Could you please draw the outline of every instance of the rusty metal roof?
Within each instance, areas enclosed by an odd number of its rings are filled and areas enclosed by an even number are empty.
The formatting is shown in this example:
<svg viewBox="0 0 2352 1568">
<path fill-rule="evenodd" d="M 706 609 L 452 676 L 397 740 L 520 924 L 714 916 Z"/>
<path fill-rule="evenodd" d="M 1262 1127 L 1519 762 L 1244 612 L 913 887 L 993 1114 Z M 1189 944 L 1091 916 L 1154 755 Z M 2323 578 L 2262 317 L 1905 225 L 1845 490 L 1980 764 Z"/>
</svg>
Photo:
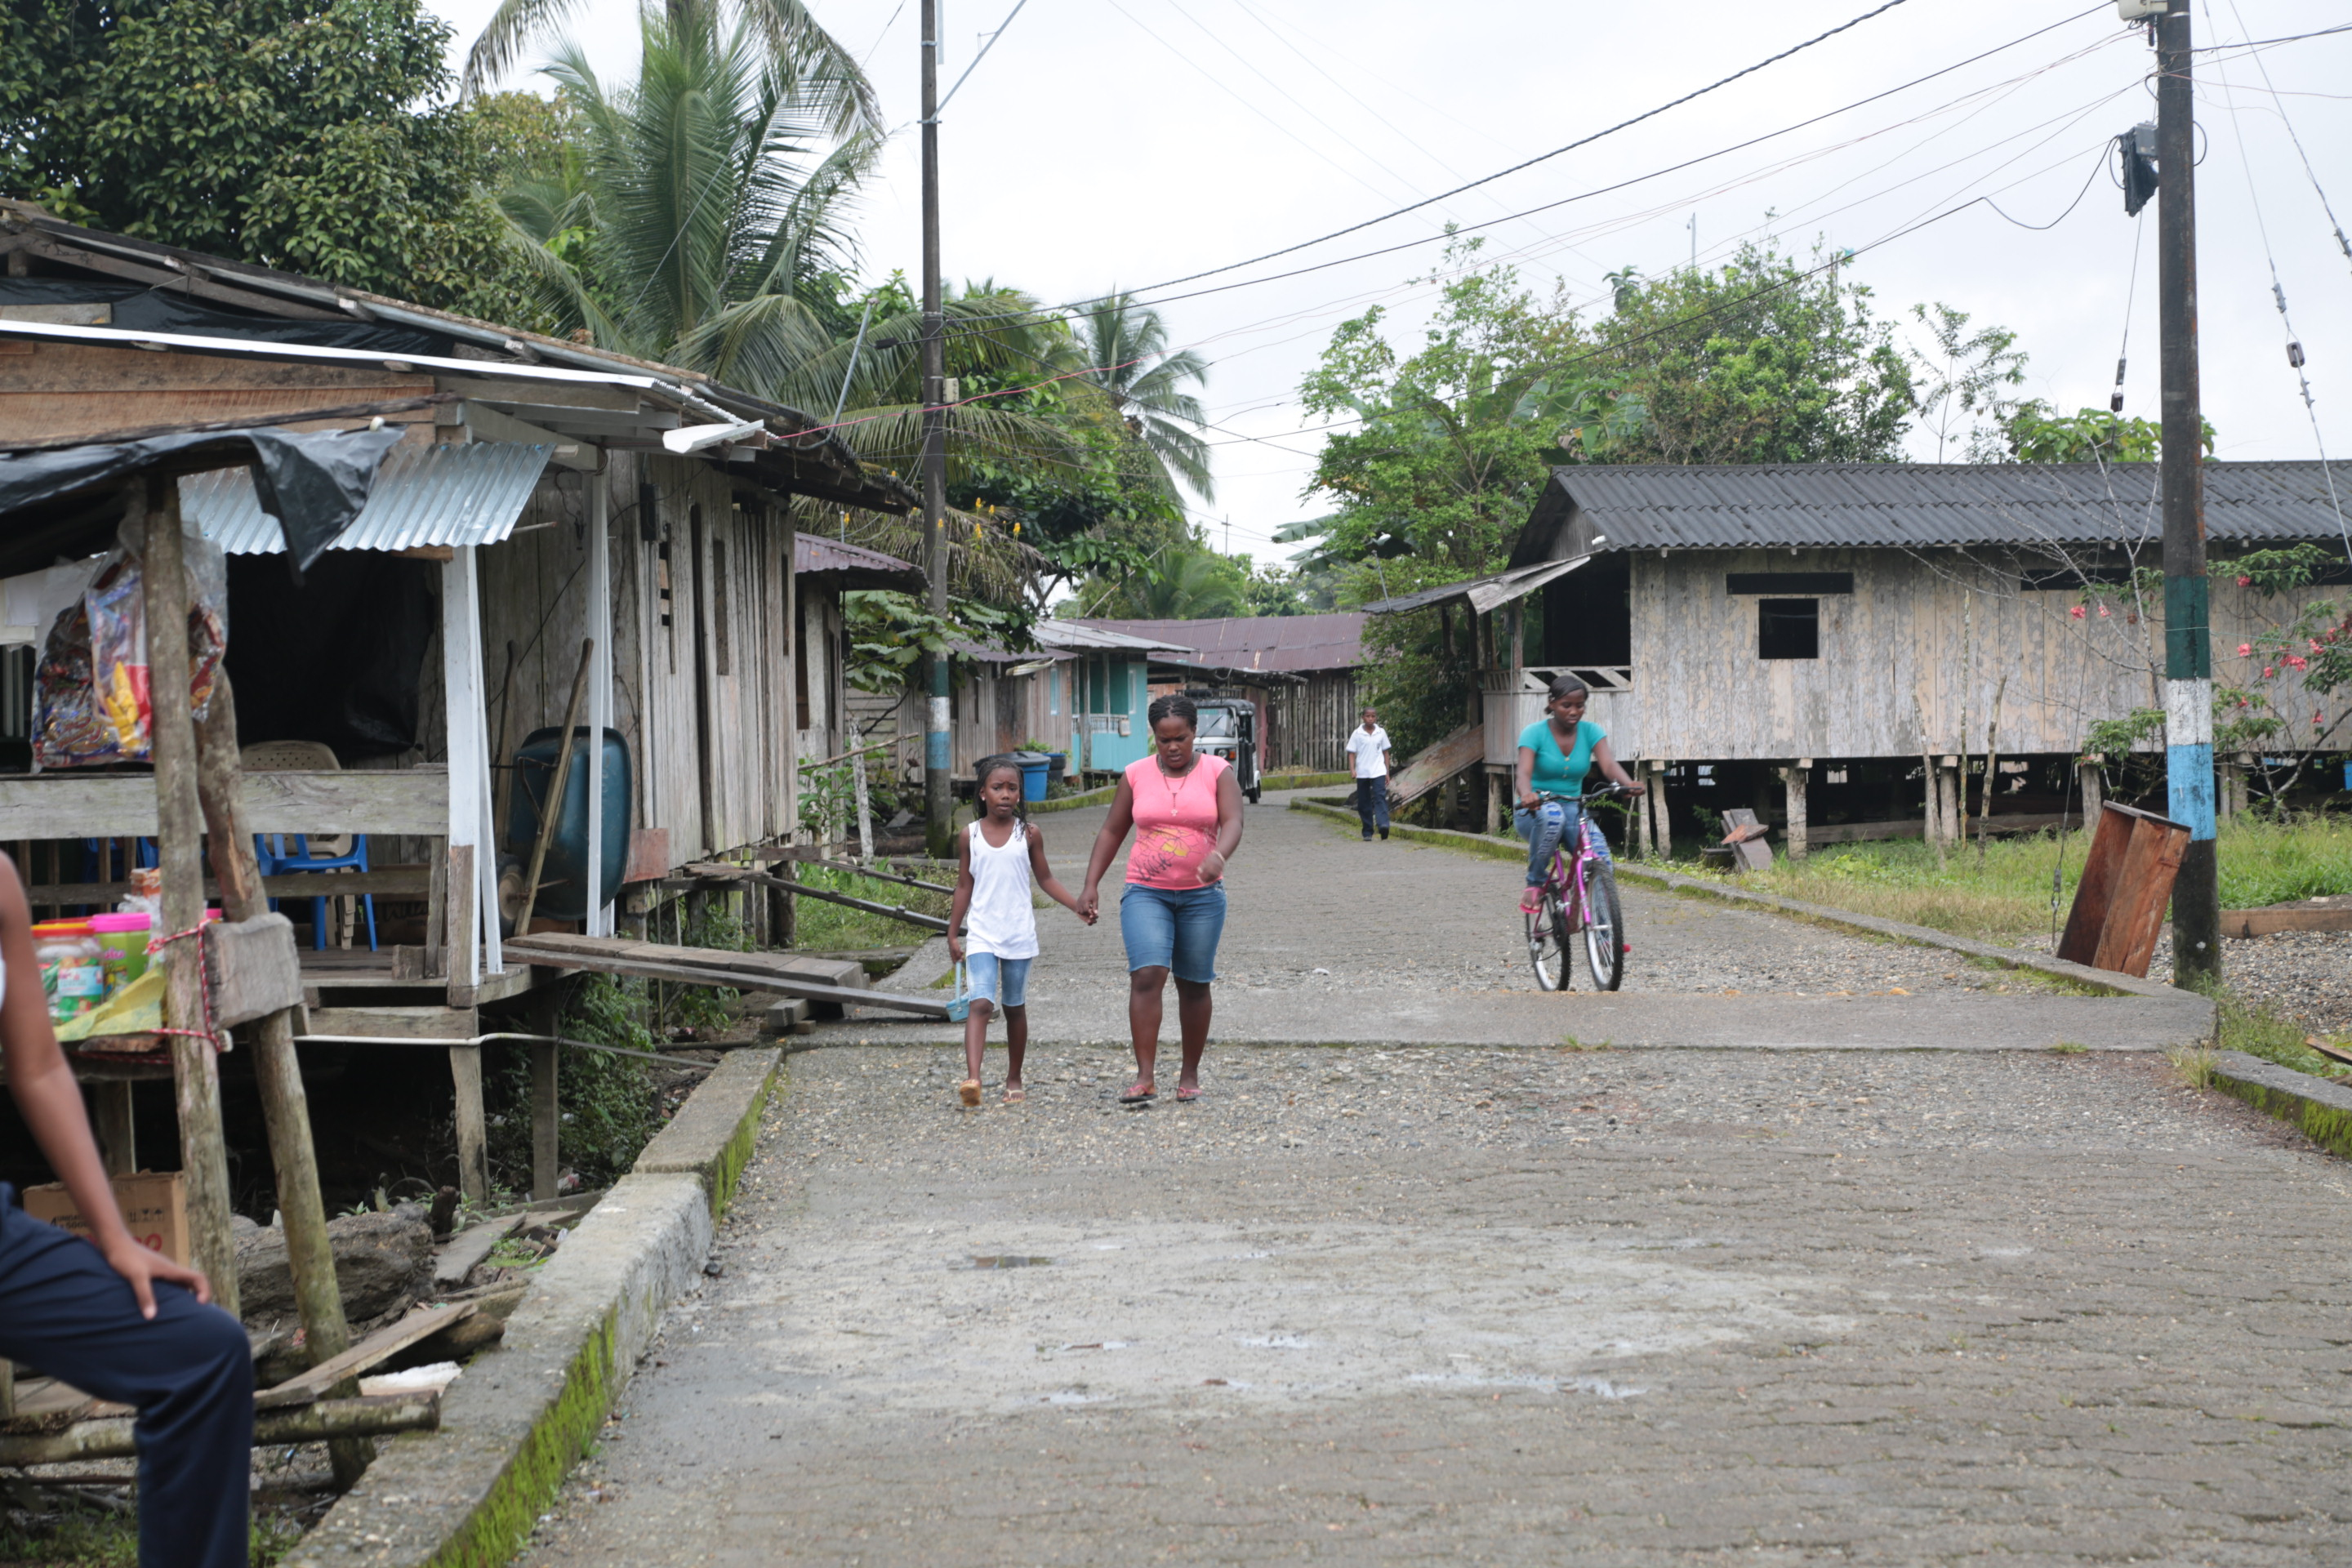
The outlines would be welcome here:
<svg viewBox="0 0 2352 1568">
<path fill-rule="evenodd" d="M 1601 465 L 1556 468 L 1512 559 L 1514 563 L 1584 552 L 1681 548 L 1820 547 L 1943 548 L 1986 545 L 2140 543 L 2161 537 L 2156 464 L 2021 464 L 1939 465 L 1891 463 L 1746 466 Z M 2340 540 L 2347 526 L 2332 504 L 2320 462 L 2210 462 L 2204 466 L 2208 535 L 2214 540 L 2246 543 Z M 2352 468 L 2336 484 L 2352 516 Z"/>
<path fill-rule="evenodd" d="M 1202 667 L 1236 671 L 1300 672 L 1356 668 L 1364 662 L 1361 643 L 1365 616 L 1360 611 L 1317 615 L 1189 620 L 1088 618 L 1071 623 L 1153 640 L 1155 646 L 1189 651 Z"/>
</svg>

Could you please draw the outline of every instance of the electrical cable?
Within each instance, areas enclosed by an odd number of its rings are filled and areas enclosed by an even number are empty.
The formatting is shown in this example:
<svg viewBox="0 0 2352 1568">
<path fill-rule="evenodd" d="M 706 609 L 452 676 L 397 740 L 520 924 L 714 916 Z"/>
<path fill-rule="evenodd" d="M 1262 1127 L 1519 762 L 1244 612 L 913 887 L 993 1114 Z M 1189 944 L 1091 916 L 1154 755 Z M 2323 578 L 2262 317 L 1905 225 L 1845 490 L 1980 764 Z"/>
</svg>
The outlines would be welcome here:
<svg viewBox="0 0 2352 1568">
<path fill-rule="evenodd" d="M 2352 263 L 2352 239 L 2347 239 L 2343 225 L 2333 212 L 2332 205 L 2286 111 L 2280 93 L 2272 80 L 2260 55 L 2252 56 L 2278 113 L 2331 226 L 2336 238 L 2348 263 Z M 2234 0 L 2230 0 L 2233 16 L 2242 30 L 2245 25 Z"/>
<path fill-rule="evenodd" d="M 2115 387 L 2111 396 L 2111 413 L 2120 415 L 2123 409 L 2129 333 L 2136 299 L 2137 281 L 2144 239 L 2146 224 L 2145 208 L 2137 219 L 2131 267 L 2127 278 L 2127 293 L 2120 340 Z"/>
<path fill-rule="evenodd" d="M 2295 374 L 2312 429 L 2329 500 L 2339 524 L 2339 534 L 2348 562 L 2352 562 L 2352 525 L 2348 525 L 2336 490 L 2305 366 L 2305 354 L 2293 325 L 2251 165 L 2251 158 L 2234 102 L 2229 110 L 2242 170 L 2271 277 L 2272 291 L 2285 335 L 2287 359 Z M 2217 76 L 2227 88 L 2226 65 L 2218 59 L 2213 64 Z M 2212 22 L 2210 0 L 2205 0 L 2204 8 L 2208 24 Z"/>
<path fill-rule="evenodd" d="M 1139 296 L 1275 259 L 1351 234 L 1505 177 L 1591 143 L 1674 109 L 1790 57 L 1906 2 L 1888 0 L 1886 4 L 1711 84 L 1567 144 L 1417 203 L 1274 251 L 1125 291 Z M 1647 174 L 1512 215 L 1517 216 L 1620 189 L 1787 134 L 1931 80 L 2105 9 L 2103 2 L 1935 71 L 1832 110 Z M 1108 296 L 1093 296 L 1039 310 L 1087 313 L 1084 308 L 1101 305 Z M 1342 260 L 1377 257 L 1405 247 L 1399 245 Z M 1297 275 L 1294 271 L 1251 281 L 1259 282 Z M 966 318 L 968 324 L 992 318 Z M 1464 226 L 1465 231 L 1492 225 Z M 1438 236 L 1407 243 L 1428 243 Z"/>
<path fill-rule="evenodd" d="M 2046 224 L 2031 224 L 2011 216 L 1988 197 L 1985 204 L 1996 214 L 2014 226 L 2034 231 L 2047 231 L 2064 220 L 2075 209 L 2096 178 L 2105 169 L 2105 157 L 2103 151 L 2101 163 L 2093 169 L 2074 200 L 2057 217 Z"/>
</svg>

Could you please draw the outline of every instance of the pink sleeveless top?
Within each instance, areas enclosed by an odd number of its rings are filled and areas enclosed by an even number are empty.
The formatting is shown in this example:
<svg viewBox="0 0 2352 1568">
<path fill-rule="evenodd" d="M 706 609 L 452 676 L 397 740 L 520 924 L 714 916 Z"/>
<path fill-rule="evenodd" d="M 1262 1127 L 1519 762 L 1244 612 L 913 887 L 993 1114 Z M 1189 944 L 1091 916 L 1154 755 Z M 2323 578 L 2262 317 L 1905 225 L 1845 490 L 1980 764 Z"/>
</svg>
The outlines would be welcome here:
<svg viewBox="0 0 2352 1568">
<path fill-rule="evenodd" d="M 1218 822 L 1217 784 L 1229 764 L 1215 755 L 1197 752 L 1194 766 L 1180 780 L 1164 775 L 1155 755 L 1147 755 L 1123 771 L 1132 795 L 1136 839 L 1128 859 L 1128 883 L 1170 889 L 1196 889 L 1203 886 L 1198 875 L 1200 866 L 1215 846 Z"/>
</svg>

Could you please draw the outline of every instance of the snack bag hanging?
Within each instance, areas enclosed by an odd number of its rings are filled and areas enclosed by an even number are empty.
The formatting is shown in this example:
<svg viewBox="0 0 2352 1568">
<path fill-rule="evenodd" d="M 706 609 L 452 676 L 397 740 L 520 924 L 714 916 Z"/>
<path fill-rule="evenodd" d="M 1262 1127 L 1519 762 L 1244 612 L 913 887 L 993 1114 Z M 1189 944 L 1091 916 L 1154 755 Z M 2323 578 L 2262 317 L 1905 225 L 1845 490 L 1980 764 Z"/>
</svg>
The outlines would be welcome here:
<svg viewBox="0 0 2352 1568">
<path fill-rule="evenodd" d="M 109 554 L 80 600 L 63 610 L 50 630 L 36 676 L 34 759 L 37 770 L 149 761 L 152 709 L 141 556 L 122 544 Z M 227 640 L 226 563 L 221 550 L 188 525 L 184 531 L 190 605 L 186 631 L 191 664 L 190 696 L 194 718 L 203 721 Z"/>
<path fill-rule="evenodd" d="M 110 733 L 115 749 L 125 760 L 147 756 L 152 709 L 143 600 L 142 574 L 133 563 L 109 580 L 106 573 L 84 597 L 89 624 L 94 705 Z"/>
</svg>

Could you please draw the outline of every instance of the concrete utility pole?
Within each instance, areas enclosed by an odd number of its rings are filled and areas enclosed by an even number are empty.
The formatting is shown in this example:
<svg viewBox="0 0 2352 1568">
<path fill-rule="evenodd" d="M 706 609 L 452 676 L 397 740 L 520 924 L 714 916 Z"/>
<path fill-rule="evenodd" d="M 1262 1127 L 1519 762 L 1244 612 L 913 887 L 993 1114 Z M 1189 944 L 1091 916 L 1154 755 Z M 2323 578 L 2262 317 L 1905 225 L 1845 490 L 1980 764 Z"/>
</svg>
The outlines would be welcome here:
<svg viewBox="0 0 2352 1568">
<path fill-rule="evenodd" d="M 921 393 L 924 405 L 922 463 L 924 555 L 930 614 L 944 619 L 948 609 L 948 573 L 945 542 L 944 357 L 939 196 L 938 97 L 940 0 L 921 0 L 922 289 Z M 925 791 L 928 850 L 934 859 L 946 859 L 951 849 L 951 816 L 950 723 L 950 661 L 942 656 L 929 658 L 925 748 Z"/>
<path fill-rule="evenodd" d="M 2202 481 L 2202 426 L 2197 336 L 2191 18 L 2187 0 L 2174 0 L 2155 23 L 2158 60 L 2158 231 L 2161 356 L 2161 496 L 2165 599 L 2168 816 L 2191 830 L 2191 841 L 2179 867 L 2172 901 L 2175 984 L 2221 978 L 2210 621 Z"/>
</svg>

